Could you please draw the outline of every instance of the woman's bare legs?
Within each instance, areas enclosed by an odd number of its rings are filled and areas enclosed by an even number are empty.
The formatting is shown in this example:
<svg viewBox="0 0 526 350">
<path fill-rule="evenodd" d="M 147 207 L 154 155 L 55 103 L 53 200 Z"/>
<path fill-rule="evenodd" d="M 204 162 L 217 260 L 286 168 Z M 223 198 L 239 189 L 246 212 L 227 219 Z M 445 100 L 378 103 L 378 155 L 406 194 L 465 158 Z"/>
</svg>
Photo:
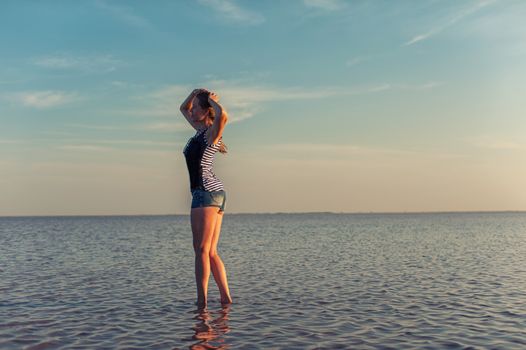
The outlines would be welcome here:
<svg viewBox="0 0 526 350">
<path fill-rule="evenodd" d="M 197 289 L 197 307 L 205 307 L 207 303 L 207 298 L 208 282 L 210 274 L 210 257 L 209 257 L 212 239 L 214 234 L 218 213 L 217 215 L 218 207 L 209 207 L 191 208 L 191 224 L 193 236 L 193 243 L 195 255 L 195 273 Z"/>
<path fill-rule="evenodd" d="M 219 289 L 221 301 L 222 304 L 228 304 L 232 303 L 232 301 L 229 290 L 228 285 L 226 271 L 223 263 L 220 257 L 217 253 L 217 246 L 219 239 L 221 227 L 223 216 L 223 212 L 220 210 L 217 216 L 214 232 L 209 253 L 210 263 L 211 269 L 216 283 Z"/>
</svg>

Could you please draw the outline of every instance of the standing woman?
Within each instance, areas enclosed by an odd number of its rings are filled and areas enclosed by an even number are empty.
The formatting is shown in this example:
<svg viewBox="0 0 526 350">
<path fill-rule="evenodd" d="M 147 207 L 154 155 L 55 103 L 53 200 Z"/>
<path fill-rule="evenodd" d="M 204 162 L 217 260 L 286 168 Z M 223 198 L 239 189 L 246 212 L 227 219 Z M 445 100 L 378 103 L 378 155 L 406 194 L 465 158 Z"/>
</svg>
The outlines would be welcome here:
<svg viewBox="0 0 526 350">
<path fill-rule="evenodd" d="M 222 304 L 231 304 L 232 300 L 229 291 L 225 267 L 217 252 L 217 248 L 225 205 L 226 193 L 222 183 L 215 175 L 212 168 L 214 156 L 216 152 L 226 153 L 226 148 L 222 141 L 222 134 L 228 118 L 226 111 L 219 103 L 219 98 L 216 94 L 205 89 L 195 89 L 181 105 L 180 110 L 190 124 L 196 130 L 196 134 L 190 138 L 183 151 L 185 156 L 190 178 L 190 186 L 192 195 L 191 214 L 191 225 L 193 236 L 193 244 L 195 255 L 195 275 L 197 287 L 197 300 L 196 305 L 201 308 L 206 307 L 207 301 L 208 282 L 211 269 L 220 293 Z"/>
</svg>

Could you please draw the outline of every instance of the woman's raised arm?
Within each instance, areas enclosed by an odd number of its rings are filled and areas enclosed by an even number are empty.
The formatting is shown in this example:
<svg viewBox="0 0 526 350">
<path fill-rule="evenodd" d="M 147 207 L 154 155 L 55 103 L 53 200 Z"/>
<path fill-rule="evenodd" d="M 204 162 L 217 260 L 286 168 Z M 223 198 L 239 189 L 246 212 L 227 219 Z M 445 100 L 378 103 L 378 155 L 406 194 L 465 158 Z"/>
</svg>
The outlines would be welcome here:
<svg viewBox="0 0 526 350">
<path fill-rule="evenodd" d="M 197 130 L 198 128 L 197 126 L 192 119 L 190 114 L 190 110 L 192 106 L 192 102 L 195 96 L 199 93 L 203 91 L 207 91 L 207 90 L 199 88 L 200 89 L 194 89 L 183 102 L 180 107 L 181 112 L 189 123 L 190 123 L 193 128 Z"/>
<path fill-rule="evenodd" d="M 211 92 L 210 93 L 208 100 L 210 104 L 213 108 L 215 113 L 214 121 L 211 127 L 208 141 L 212 144 L 216 144 L 221 137 L 223 131 L 228 119 L 227 111 L 219 103 L 219 97 L 215 93 Z"/>
</svg>

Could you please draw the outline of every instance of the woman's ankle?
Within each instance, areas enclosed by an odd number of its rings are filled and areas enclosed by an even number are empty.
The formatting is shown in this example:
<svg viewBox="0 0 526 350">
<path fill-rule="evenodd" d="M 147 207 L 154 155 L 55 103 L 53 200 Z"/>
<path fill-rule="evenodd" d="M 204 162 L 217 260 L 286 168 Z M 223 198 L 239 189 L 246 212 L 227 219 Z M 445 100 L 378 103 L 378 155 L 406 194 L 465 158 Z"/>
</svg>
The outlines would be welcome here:
<svg viewBox="0 0 526 350">
<path fill-rule="evenodd" d="M 221 304 L 232 304 L 232 298 L 229 296 L 225 297 L 221 297 L 221 299 L 220 300 Z"/>
</svg>

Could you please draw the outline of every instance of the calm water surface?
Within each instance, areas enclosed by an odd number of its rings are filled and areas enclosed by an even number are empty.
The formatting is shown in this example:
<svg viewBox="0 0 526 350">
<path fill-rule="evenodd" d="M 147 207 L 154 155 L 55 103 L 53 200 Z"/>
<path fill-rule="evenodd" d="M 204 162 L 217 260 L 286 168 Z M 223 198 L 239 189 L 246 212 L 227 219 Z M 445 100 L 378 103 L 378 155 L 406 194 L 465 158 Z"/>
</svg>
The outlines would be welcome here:
<svg viewBox="0 0 526 350">
<path fill-rule="evenodd" d="M 209 287 L 209 306 L 201 313 L 195 307 L 194 261 L 189 216 L 0 218 L 0 349 L 376 349 L 526 349 L 526 213 L 354 214 L 226 214 L 219 244 L 219 252 L 226 266 L 234 305 L 221 307 L 218 290 L 211 276 Z"/>
</svg>

